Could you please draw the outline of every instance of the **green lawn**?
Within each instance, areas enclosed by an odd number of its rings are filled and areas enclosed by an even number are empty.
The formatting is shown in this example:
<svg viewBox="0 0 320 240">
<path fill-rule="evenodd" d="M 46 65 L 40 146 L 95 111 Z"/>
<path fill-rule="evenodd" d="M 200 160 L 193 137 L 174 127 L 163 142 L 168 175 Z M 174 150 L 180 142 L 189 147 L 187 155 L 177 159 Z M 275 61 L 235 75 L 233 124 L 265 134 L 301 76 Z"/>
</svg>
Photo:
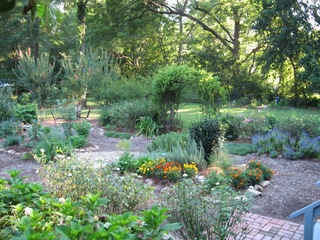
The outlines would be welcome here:
<svg viewBox="0 0 320 240">
<path fill-rule="evenodd" d="M 300 118 L 304 118 L 312 116 L 320 117 L 320 110 L 302 109 L 253 109 L 249 108 L 231 107 L 224 107 L 220 110 L 222 114 L 234 114 L 238 115 L 242 114 L 248 117 L 261 116 L 274 115 L 278 119 L 284 119 L 292 117 Z M 200 104 L 192 103 L 182 104 L 181 108 L 178 112 L 178 115 L 186 126 L 188 126 L 194 121 L 198 119 L 201 115 L 200 108 Z"/>
</svg>

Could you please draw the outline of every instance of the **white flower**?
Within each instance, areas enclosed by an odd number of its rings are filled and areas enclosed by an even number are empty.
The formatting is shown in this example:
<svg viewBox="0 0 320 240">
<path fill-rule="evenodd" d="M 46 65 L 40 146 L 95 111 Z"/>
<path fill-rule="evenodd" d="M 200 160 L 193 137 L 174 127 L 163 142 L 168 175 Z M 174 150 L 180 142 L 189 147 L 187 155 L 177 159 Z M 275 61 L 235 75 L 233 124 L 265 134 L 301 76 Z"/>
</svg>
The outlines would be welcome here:
<svg viewBox="0 0 320 240">
<path fill-rule="evenodd" d="M 24 211 L 25 215 L 31 215 L 31 214 L 33 211 L 33 209 L 29 207 L 26 207 Z"/>
<path fill-rule="evenodd" d="M 42 148 L 41 150 L 40 148 L 40 152 L 43 153 L 46 151 Z"/>
<path fill-rule="evenodd" d="M 218 182 L 217 181 L 216 186 L 219 186 L 221 184 Z"/>
<path fill-rule="evenodd" d="M 120 171 L 120 168 L 116 168 L 117 171 Z"/>
<path fill-rule="evenodd" d="M 62 204 L 64 204 L 66 200 L 62 197 L 63 198 L 59 198 L 59 202 Z"/>
<path fill-rule="evenodd" d="M 189 176 L 185 173 L 181 176 L 185 178 Z"/>
<path fill-rule="evenodd" d="M 65 159 L 70 160 L 72 158 L 69 156 Z"/>
<path fill-rule="evenodd" d="M 69 174 L 67 176 L 71 177 L 72 175 L 72 173 L 68 173 Z"/>
<path fill-rule="evenodd" d="M 39 172 L 39 170 L 36 170 L 35 173 L 38 174 Z"/>
</svg>

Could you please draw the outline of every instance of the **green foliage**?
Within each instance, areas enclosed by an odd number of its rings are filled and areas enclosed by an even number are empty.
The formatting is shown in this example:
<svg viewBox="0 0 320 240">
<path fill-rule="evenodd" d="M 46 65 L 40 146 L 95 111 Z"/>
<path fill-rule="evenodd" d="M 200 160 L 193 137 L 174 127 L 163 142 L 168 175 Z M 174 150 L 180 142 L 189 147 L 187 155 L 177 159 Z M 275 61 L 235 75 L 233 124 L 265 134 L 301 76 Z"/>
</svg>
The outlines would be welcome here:
<svg viewBox="0 0 320 240">
<path fill-rule="evenodd" d="M 39 140 L 39 142 L 37 145 L 35 151 L 34 149 L 36 160 L 41 163 L 45 163 L 56 160 L 56 159 L 58 155 L 64 155 L 68 156 L 72 154 L 72 149 L 70 144 L 68 144 L 66 137 L 63 130 L 61 128 L 57 127 L 51 127 L 51 128 L 45 131 L 41 132 Z"/>
<path fill-rule="evenodd" d="M 242 119 L 239 117 L 233 115 L 227 114 L 223 116 L 220 116 L 219 121 L 221 121 L 221 123 L 225 124 L 226 128 L 225 138 L 229 140 L 237 140 L 241 133 Z"/>
<path fill-rule="evenodd" d="M 142 117 L 148 117 L 152 119 L 157 123 L 157 111 L 151 106 L 146 110 L 146 104 L 145 99 L 137 99 L 130 101 L 125 101 L 114 103 L 111 107 L 102 109 L 101 115 L 99 120 L 102 125 L 106 125 L 108 124 L 113 125 L 124 128 L 131 129 L 135 129 L 137 122 Z"/>
<path fill-rule="evenodd" d="M 87 121 L 85 120 L 79 123 L 74 123 L 72 127 L 74 128 L 78 135 L 83 136 L 85 138 L 87 138 L 89 135 L 91 127 L 91 124 Z"/>
<path fill-rule="evenodd" d="M 186 145 L 186 144 L 188 140 L 188 135 L 187 133 L 169 132 L 171 133 L 164 134 L 159 136 L 148 145 L 147 148 L 149 152 L 155 151 L 159 152 L 163 152 L 167 153 L 168 152 L 172 152 L 174 148 L 175 148 L 179 145 Z"/>
<path fill-rule="evenodd" d="M 160 131 L 162 127 L 162 126 L 158 124 L 149 117 L 141 117 L 138 121 L 136 125 L 136 128 L 138 131 L 137 135 L 142 134 L 148 137 L 152 138 L 155 136 L 156 136 L 160 135 Z"/>
<path fill-rule="evenodd" d="M 0 125 L 0 138 L 3 138 L 10 135 L 15 135 L 19 132 L 21 131 L 21 127 L 19 122 L 17 122 L 13 119 L 9 120 L 6 120 L 1 122 Z"/>
<path fill-rule="evenodd" d="M 12 97 L 12 89 L 9 87 L 0 87 L 0 120 L 2 121 L 7 120 L 13 117 L 13 110 L 15 106 L 15 102 Z"/>
<path fill-rule="evenodd" d="M 207 175 L 203 184 L 204 184 L 204 188 L 207 193 L 209 193 L 211 192 L 213 188 L 221 186 L 230 186 L 231 184 L 231 179 L 230 177 L 223 174 L 220 174 L 215 171 L 211 171 L 209 175 Z"/>
<path fill-rule="evenodd" d="M 108 206 L 109 200 L 106 198 L 101 198 L 101 191 L 95 194 L 89 193 L 79 197 L 79 201 L 74 201 L 64 197 L 58 198 L 51 198 L 48 193 L 44 193 L 41 184 L 25 183 L 19 175 L 20 171 L 10 171 L 11 178 L 8 180 L 0 180 L 5 183 L 4 189 L 0 189 L 0 238 L 5 240 L 18 238 L 25 239 L 57 239 L 59 238 L 70 239 L 136 239 L 140 238 L 147 239 L 162 239 L 164 234 L 181 227 L 178 223 L 166 224 L 163 222 L 169 217 L 166 215 L 167 209 L 154 206 L 149 210 L 143 212 L 139 215 L 135 215 L 130 212 L 119 214 L 108 215 L 101 212 Z"/>
<path fill-rule="evenodd" d="M 112 131 L 108 131 L 103 134 L 107 137 L 116 138 L 125 139 L 129 139 L 133 136 L 130 133 L 126 132 L 120 132 Z"/>
<path fill-rule="evenodd" d="M 179 222 L 182 224 L 182 228 L 177 231 L 178 236 L 185 239 L 218 239 L 222 240 L 236 235 L 235 230 L 235 226 L 239 224 L 243 216 L 249 209 L 249 200 L 246 198 L 238 197 L 238 193 L 232 190 L 232 188 L 227 186 L 215 186 L 208 195 L 204 193 L 204 185 L 196 185 L 190 180 L 183 180 L 172 187 L 170 191 L 166 192 L 162 197 L 163 205 L 169 208 L 170 217 L 168 219 L 169 222 Z"/>
<path fill-rule="evenodd" d="M 39 105 L 43 106 L 45 102 L 51 95 L 55 86 L 56 81 L 60 74 L 60 71 L 56 73 L 55 70 L 55 62 L 50 63 L 49 55 L 44 53 L 40 55 L 38 59 L 36 59 L 32 56 L 30 51 L 26 52 L 25 54 L 19 51 L 19 55 L 20 59 L 18 67 L 14 72 L 25 89 L 31 93 L 32 100 L 36 100 Z"/>
<path fill-rule="evenodd" d="M 115 213 L 123 213 L 127 211 L 132 211 L 143 207 L 148 199 L 152 196 L 153 190 L 150 186 L 144 185 L 139 180 L 135 174 L 120 175 L 116 172 L 112 172 L 111 168 L 107 166 L 101 161 L 85 161 L 72 158 L 67 158 L 63 157 L 57 161 L 44 165 L 43 177 L 48 179 L 47 187 L 48 187 L 51 193 L 58 197 L 67 197 L 75 200 L 79 200 L 80 196 L 89 192 L 95 193 L 102 192 L 102 196 L 107 198 L 109 201 L 107 208 L 106 206 L 104 211 L 110 214 Z M 64 182 L 60 180 L 64 178 Z"/>
<path fill-rule="evenodd" d="M 4 147 L 18 145 L 22 143 L 22 137 L 19 135 L 8 135 L 3 143 L 3 145 Z"/>
<path fill-rule="evenodd" d="M 242 168 L 232 167 L 226 172 L 226 175 L 230 176 L 232 179 L 232 186 L 239 189 L 244 188 L 249 186 L 253 186 L 265 180 L 270 180 L 272 177 L 274 173 L 271 169 L 260 162 L 260 161 L 250 160 L 246 166 L 246 168 Z"/>
<path fill-rule="evenodd" d="M 224 135 L 225 133 L 223 125 L 216 119 L 210 118 L 205 118 L 203 119 L 193 123 L 190 127 L 189 129 L 191 138 L 195 140 L 199 148 L 203 146 L 204 152 L 204 157 L 208 164 L 210 164 L 209 159 L 209 158 L 212 153 L 214 154 L 219 152 L 222 146 L 224 139 Z"/>
<path fill-rule="evenodd" d="M 166 158 L 171 162 L 178 162 L 183 165 L 184 164 L 188 164 L 195 163 L 198 167 L 200 170 L 204 170 L 207 166 L 207 162 L 204 159 L 204 151 L 202 147 L 199 148 L 195 140 L 191 139 L 187 139 L 186 141 L 181 144 L 177 143 L 179 144 L 175 147 L 172 147 L 172 151 L 166 153 Z"/>
<path fill-rule="evenodd" d="M 14 114 L 15 118 L 22 122 L 26 124 L 30 124 L 34 121 L 32 120 L 37 120 L 37 107 L 35 103 L 31 103 L 33 104 L 19 105 L 17 105 L 14 109 Z"/>
<path fill-rule="evenodd" d="M 315 116 L 307 116 L 309 117 L 301 118 L 294 118 L 296 117 L 287 118 L 277 122 L 275 125 L 278 128 L 290 134 L 290 136 L 295 137 L 299 137 L 303 132 L 307 133 L 310 137 L 314 138 L 315 137 L 320 136 L 320 118 Z"/>
<path fill-rule="evenodd" d="M 88 143 L 86 137 L 82 135 L 72 135 L 74 136 L 69 136 L 67 140 L 69 141 L 67 142 L 70 142 L 72 147 L 74 148 L 78 148 L 78 149 L 87 145 Z"/>
<path fill-rule="evenodd" d="M 131 172 L 135 172 L 137 167 L 136 166 L 136 160 L 133 155 L 128 152 L 124 152 L 115 163 L 115 165 L 119 170 L 120 173 Z"/>
</svg>

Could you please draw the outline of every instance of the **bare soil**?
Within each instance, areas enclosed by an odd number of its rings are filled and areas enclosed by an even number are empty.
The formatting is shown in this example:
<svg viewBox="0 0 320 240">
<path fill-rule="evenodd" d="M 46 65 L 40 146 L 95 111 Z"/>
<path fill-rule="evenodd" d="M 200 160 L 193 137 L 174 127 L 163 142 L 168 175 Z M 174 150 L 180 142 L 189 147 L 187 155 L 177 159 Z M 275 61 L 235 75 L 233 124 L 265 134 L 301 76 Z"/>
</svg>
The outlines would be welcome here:
<svg viewBox="0 0 320 240">
<path fill-rule="evenodd" d="M 266 165 L 270 167 L 276 172 L 270 184 L 262 193 L 261 197 L 256 198 L 250 212 L 275 218 L 286 220 L 290 214 L 320 199 L 320 189 L 315 185 L 320 179 L 320 161 L 312 159 L 306 160 L 290 160 L 282 158 L 270 158 L 266 156 L 258 156 L 254 153 L 246 156 L 242 156 L 230 155 L 231 159 L 235 159 L 235 164 L 246 164 L 249 160 L 254 159 L 259 160 Z M 23 170 L 22 175 L 26 177 L 28 181 L 35 182 L 41 182 L 36 170 L 40 167 L 38 163 L 34 161 L 27 161 L 21 160 L 21 156 L 17 156 L 17 154 L 9 154 L 0 150 L 0 178 L 7 178 L 9 175 L 4 170 L 13 169 Z M 89 141 L 92 146 L 99 146 L 91 153 L 117 152 L 119 139 L 112 138 L 108 138 L 103 135 L 104 130 L 96 124 L 98 123 L 92 120 L 92 129 L 89 137 Z M 131 140 L 131 151 L 136 152 L 143 153 L 147 151 L 147 145 L 152 140 L 142 137 L 136 137 Z M 7 149 L 12 149 L 21 154 L 30 150 L 20 146 L 16 146 Z M 303 223 L 303 217 L 299 217 L 292 220 L 299 223 Z M 46 123 L 50 125 L 55 123 Z"/>
</svg>

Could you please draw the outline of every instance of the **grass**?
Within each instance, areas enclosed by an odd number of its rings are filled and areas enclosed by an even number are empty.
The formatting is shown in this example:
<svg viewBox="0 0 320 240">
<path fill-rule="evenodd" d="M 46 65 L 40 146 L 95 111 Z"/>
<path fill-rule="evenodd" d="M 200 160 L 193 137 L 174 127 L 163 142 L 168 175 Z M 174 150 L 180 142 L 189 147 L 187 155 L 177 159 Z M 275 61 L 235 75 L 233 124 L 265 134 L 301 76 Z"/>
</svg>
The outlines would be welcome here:
<svg viewBox="0 0 320 240">
<path fill-rule="evenodd" d="M 103 134 L 107 137 L 116 138 L 126 139 L 130 139 L 132 135 L 130 133 L 124 132 L 108 131 Z"/>
<path fill-rule="evenodd" d="M 300 109 L 258 109 L 241 107 L 226 107 L 226 106 L 221 109 L 221 114 L 227 114 L 238 115 L 242 114 L 248 117 L 261 116 L 266 116 L 271 115 L 275 116 L 277 120 L 285 119 L 293 117 L 298 118 L 307 118 L 311 116 L 315 116 L 320 118 L 320 110 Z M 183 104 L 181 108 L 178 112 L 178 116 L 179 116 L 186 127 L 187 127 L 201 116 L 200 108 L 200 104 L 194 103 L 189 103 L 187 104 Z"/>
<path fill-rule="evenodd" d="M 229 142 L 225 142 L 224 145 L 223 144 L 225 150 L 230 154 L 239 155 L 244 156 L 248 154 L 253 153 L 255 152 L 253 147 L 251 143 L 239 143 Z"/>
</svg>

